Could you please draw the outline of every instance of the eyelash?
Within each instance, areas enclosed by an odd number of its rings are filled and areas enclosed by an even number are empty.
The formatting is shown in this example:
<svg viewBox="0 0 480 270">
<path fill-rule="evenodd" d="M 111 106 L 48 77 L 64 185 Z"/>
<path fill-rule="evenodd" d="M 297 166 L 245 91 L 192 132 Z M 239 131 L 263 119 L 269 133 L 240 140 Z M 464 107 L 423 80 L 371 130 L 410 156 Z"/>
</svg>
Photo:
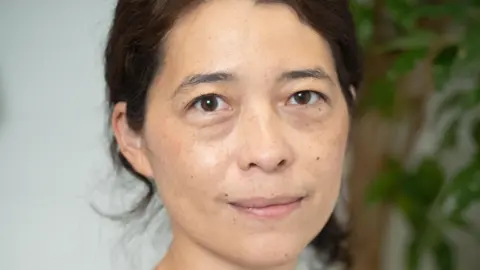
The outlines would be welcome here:
<svg viewBox="0 0 480 270">
<path fill-rule="evenodd" d="M 321 101 L 327 102 L 329 101 L 327 96 L 324 94 L 317 91 L 311 90 L 303 90 L 294 93 L 290 96 L 288 100 L 289 100 L 295 97 L 295 95 L 300 94 L 304 94 L 306 93 L 316 95 L 318 99 L 317 101 L 323 100 Z M 313 105 L 311 104 L 293 104 L 296 105 L 305 105 L 303 106 L 309 105 Z"/>
<path fill-rule="evenodd" d="M 205 100 L 207 98 L 211 98 L 220 99 L 222 103 L 226 103 L 225 98 L 217 94 L 211 93 L 203 95 L 202 95 L 196 98 L 190 102 L 187 106 L 188 110 L 202 105 L 199 103 Z M 317 91 L 311 90 L 301 90 L 303 91 L 298 91 L 289 96 L 288 100 L 290 100 L 296 96 L 294 95 L 301 94 L 312 94 L 318 97 L 318 98 L 317 102 L 321 100 L 325 102 L 329 101 L 328 97 L 324 94 Z M 300 105 L 304 106 L 313 105 L 311 104 L 292 104 L 295 105 Z M 207 112 L 214 112 L 212 111 L 206 111 L 204 110 L 202 111 Z M 200 107 L 196 109 L 201 110 L 202 110 Z M 213 110 L 217 112 L 217 109 Z M 217 101 L 217 106 L 219 102 Z"/>
<path fill-rule="evenodd" d="M 225 98 L 217 94 L 211 93 L 207 94 L 205 94 L 198 97 L 191 101 L 187 107 L 187 109 L 192 109 L 200 105 L 201 106 L 200 102 L 208 98 L 213 98 L 222 100 L 221 101 L 221 102 L 226 104 Z M 200 110 L 202 109 L 198 108 L 196 109 Z M 211 112 L 209 111 L 204 111 L 207 112 Z M 217 100 L 217 105 L 218 103 L 218 101 Z"/>
</svg>

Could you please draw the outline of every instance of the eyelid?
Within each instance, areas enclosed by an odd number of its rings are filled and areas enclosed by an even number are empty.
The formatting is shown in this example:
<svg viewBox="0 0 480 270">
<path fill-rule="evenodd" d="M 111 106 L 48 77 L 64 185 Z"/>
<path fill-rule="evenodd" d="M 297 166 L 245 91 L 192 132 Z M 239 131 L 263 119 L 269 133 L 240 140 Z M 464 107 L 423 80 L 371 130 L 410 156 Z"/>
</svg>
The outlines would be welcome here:
<svg viewBox="0 0 480 270">
<path fill-rule="evenodd" d="M 324 93 L 320 91 L 312 90 L 308 90 L 306 91 L 311 91 L 316 94 L 319 95 L 320 98 L 324 100 L 324 101 L 328 103 L 330 102 L 330 98 Z"/>
<path fill-rule="evenodd" d="M 296 91 L 288 97 L 288 101 L 293 98 L 296 94 L 304 92 L 309 92 L 313 94 L 318 96 L 319 100 L 323 100 L 323 102 L 330 103 L 330 101 L 329 97 L 325 94 L 319 91 L 315 90 L 307 89 L 309 90 L 304 90 Z M 314 105 L 312 104 L 301 104 L 304 105 Z M 292 105 L 296 105 L 298 104 L 294 104 Z"/>
<path fill-rule="evenodd" d="M 215 94 L 211 93 L 206 93 L 208 94 L 203 94 L 198 96 L 194 98 L 186 104 L 185 108 L 188 110 L 192 108 L 195 104 L 203 98 L 213 95 Z"/>
<path fill-rule="evenodd" d="M 202 101 L 202 99 L 209 97 L 217 98 L 221 99 L 223 103 L 227 104 L 229 107 L 227 100 L 224 96 L 214 93 L 208 93 L 199 96 L 195 98 L 187 104 L 186 109 L 187 111 L 193 109 L 195 109 L 197 103 L 201 101 Z M 207 113 L 213 113 L 219 110 L 216 110 L 211 112 L 207 111 L 202 111 L 204 110 L 196 109 L 198 110 Z"/>
</svg>

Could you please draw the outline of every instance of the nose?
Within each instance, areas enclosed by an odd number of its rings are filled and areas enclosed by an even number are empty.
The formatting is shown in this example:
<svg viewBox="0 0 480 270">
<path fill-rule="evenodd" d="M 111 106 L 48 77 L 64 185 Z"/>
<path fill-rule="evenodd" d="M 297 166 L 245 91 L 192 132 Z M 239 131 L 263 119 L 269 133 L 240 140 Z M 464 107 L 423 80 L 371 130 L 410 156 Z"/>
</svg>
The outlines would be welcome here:
<svg viewBox="0 0 480 270">
<path fill-rule="evenodd" d="M 285 129 L 279 117 L 272 112 L 252 113 L 248 116 L 244 116 L 239 120 L 240 130 L 239 138 L 240 142 L 238 152 L 238 165 L 241 170 L 246 171 L 256 169 L 269 173 L 282 170 L 289 166 L 293 161 L 294 156 L 291 146 L 286 138 Z"/>
</svg>

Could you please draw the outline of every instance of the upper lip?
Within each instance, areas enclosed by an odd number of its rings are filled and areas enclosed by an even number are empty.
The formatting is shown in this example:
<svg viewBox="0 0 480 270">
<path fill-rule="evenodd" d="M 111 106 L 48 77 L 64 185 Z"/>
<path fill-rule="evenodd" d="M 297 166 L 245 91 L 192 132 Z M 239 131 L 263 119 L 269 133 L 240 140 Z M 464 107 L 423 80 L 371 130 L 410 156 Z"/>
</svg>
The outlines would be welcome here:
<svg viewBox="0 0 480 270">
<path fill-rule="evenodd" d="M 278 205 L 284 205 L 294 203 L 304 198 L 301 196 L 280 196 L 278 197 L 269 198 L 261 197 L 255 197 L 244 199 L 237 200 L 230 202 L 230 204 L 235 206 L 247 208 L 261 208 Z"/>
</svg>

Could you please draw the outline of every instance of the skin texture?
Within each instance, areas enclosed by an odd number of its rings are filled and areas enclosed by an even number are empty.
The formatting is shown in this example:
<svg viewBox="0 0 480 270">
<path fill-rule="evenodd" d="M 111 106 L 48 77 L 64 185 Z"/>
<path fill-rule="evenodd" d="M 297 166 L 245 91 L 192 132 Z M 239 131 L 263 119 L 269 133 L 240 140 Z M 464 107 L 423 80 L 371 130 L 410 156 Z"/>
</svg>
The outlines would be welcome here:
<svg viewBox="0 0 480 270">
<path fill-rule="evenodd" d="M 149 94 L 144 128 L 141 133 L 133 132 L 127 125 L 125 103 L 118 103 L 113 111 L 112 126 L 121 151 L 138 172 L 154 180 L 164 204 L 171 218 L 174 240 L 168 253 L 158 266 L 158 270 L 197 269 L 293 269 L 299 254 L 322 228 L 333 210 L 339 192 L 349 127 L 349 116 L 346 103 L 340 89 L 331 52 L 327 42 L 314 30 L 300 21 L 296 14 L 283 4 L 256 4 L 252 1 L 218 0 L 202 4 L 178 20 L 166 40 L 166 54 L 163 66 L 152 84 Z M 254 218 L 233 208 L 228 202 L 255 197 L 273 198 L 277 196 L 304 196 L 299 208 L 282 218 L 268 219 Z M 185 84 L 185 80 L 196 74 L 218 73 L 223 73 L 213 82 Z M 292 71 L 314 69 L 318 78 L 310 76 L 281 76 Z M 207 94 L 219 95 L 195 102 L 199 96 Z M 299 99 L 298 91 L 308 91 L 305 99 Z"/>
</svg>

